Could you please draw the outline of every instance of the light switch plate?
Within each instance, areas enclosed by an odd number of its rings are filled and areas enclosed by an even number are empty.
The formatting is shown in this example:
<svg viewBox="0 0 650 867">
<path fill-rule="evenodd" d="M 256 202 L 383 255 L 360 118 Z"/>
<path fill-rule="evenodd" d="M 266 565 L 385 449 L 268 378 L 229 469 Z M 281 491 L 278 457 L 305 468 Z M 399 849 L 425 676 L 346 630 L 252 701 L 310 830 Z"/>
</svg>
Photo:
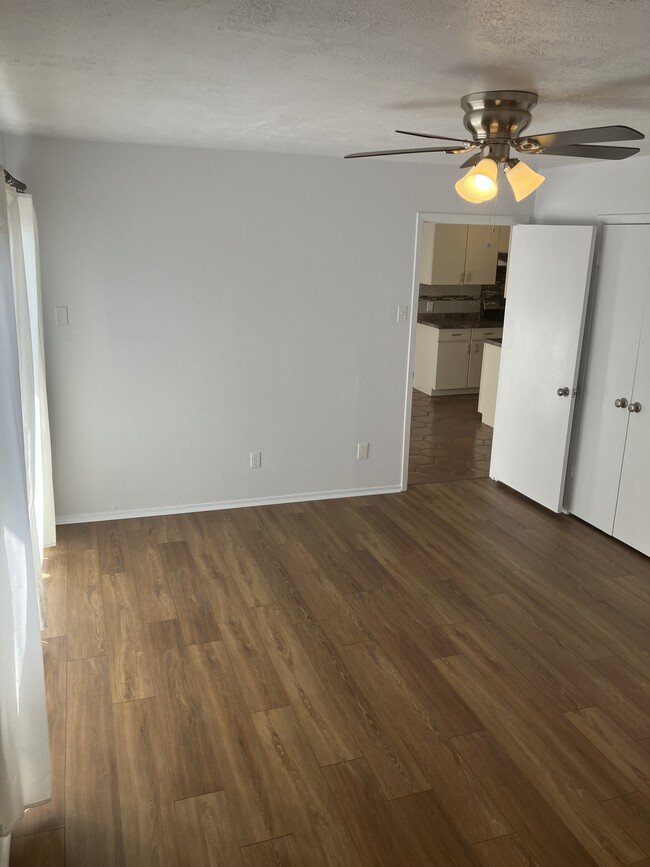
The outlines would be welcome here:
<svg viewBox="0 0 650 867">
<path fill-rule="evenodd" d="M 397 312 L 397 322 L 402 323 L 406 323 L 408 320 L 408 305 L 399 305 Z"/>
<path fill-rule="evenodd" d="M 68 326 L 69 322 L 68 307 L 66 306 L 55 306 L 55 324 L 59 326 Z"/>
<path fill-rule="evenodd" d="M 369 443 L 365 442 L 360 442 L 357 446 L 357 460 L 364 460 L 368 458 L 369 452 Z"/>
</svg>

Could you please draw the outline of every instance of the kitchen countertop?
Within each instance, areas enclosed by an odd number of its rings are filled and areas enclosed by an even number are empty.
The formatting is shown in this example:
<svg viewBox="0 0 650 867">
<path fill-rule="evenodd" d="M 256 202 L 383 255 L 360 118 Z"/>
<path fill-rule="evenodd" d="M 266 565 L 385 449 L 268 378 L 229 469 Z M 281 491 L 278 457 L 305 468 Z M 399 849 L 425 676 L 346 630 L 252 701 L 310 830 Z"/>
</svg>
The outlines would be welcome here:
<svg viewBox="0 0 650 867">
<path fill-rule="evenodd" d="M 502 339 L 500 338 L 484 338 L 483 343 L 488 344 L 494 345 L 500 348 L 501 348 L 502 344 Z"/>
<path fill-rule="evenodd" d="M 424 316 L 418 318 L 417 323 L 440 329 L 480 328 L 503 328 L 503 323 L 497 321 L 478 318 L 441 319 Z"/>
</svg>

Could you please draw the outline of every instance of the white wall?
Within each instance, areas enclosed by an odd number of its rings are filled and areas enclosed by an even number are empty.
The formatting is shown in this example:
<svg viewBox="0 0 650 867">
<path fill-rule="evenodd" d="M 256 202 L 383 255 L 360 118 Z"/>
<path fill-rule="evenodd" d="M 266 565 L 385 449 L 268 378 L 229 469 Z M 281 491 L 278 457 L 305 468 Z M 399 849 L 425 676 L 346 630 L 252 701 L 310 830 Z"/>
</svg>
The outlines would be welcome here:
<svg viewBox="0 0 650 867">
<path fill-rule="evenodd" d="M 650 213 L 650 157 L 634 157 L 622 162 L 604 162 L 572 165 L 545 171 L 546 181 L 538 190 L 535 197 L 534 216 L 536 222 L 544 223 L 581 222 L 595 222 L 599 216 L 606 214 L 621 214 Z"/>
<path fill-rule="evenodd" d="M 40 228 L 46 343 L 58 519 L 158 510 L 172 511 L 195 505 L 393 487 L 400 483 L 408 327 L 396 324 L 396 305 L 410 303 L 416 211 L 473 213 L 452 190 L 458 167 L 298 156 L 20 138 L 5 135 L 7 167 L 33 191 Z M 54 326 L 54 306 L 69 306 L 70 326 Z M 370 460 L 356 462 L 356 442 L 370 441 Z M 263 469 L 249 470 L 249 451 L 262 450 Z M 507 197 L 503 212 L 514 211 Z"/>
</svg>

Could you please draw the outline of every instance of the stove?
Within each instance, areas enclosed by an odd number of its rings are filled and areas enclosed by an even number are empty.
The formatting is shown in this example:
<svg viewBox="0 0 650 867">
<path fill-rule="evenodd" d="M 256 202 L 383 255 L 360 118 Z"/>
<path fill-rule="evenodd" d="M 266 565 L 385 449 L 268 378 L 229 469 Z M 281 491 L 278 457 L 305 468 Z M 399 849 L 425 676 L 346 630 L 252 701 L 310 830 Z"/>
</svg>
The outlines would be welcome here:
<svg viewBox="0 0 650 867">
<path fill-rule="evenodd" d="M 500 295 L 496 295 L 483 298 L 480 304 L 481 318 L 496 322 L 503 323 L 504 319 L 506 301 L 504 296 Z"/>
</svg>

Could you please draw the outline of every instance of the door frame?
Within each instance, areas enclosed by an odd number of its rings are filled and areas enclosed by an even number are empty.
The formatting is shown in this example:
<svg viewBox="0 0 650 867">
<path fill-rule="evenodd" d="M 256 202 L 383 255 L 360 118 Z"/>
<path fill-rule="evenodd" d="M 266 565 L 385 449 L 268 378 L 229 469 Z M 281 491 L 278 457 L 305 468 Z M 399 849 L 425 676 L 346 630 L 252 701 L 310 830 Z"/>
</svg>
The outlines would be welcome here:
<svg viewBox="0 0 650 867">
<path fill-rule="evenodd" d="M 633 224 L 646 224 L 650 223 L 650 213 L 636 213 L 634 214 L 600 214 L 597 218 L 597 223 L 605 225 Z"/>
<path fill-rule="evenodd" d="M 403 429 L 403 456 L 401 482 L 401 490 L 406 491 L 408 484 L 408 469 L 411 431 L 411 416 L 416 330 L 419 301 L 419 283 L 422 228 L 424 223 L 439 223 L 473 225 L 507 225 L 511 226 L 531 222 L 530 218 L 521 219 L 511 215 L 485 215 L 437 213 L 424 211 L 416 213 L 415 237 L 409 324 L 409 336 L 408 340 Z"/>
</svg>

